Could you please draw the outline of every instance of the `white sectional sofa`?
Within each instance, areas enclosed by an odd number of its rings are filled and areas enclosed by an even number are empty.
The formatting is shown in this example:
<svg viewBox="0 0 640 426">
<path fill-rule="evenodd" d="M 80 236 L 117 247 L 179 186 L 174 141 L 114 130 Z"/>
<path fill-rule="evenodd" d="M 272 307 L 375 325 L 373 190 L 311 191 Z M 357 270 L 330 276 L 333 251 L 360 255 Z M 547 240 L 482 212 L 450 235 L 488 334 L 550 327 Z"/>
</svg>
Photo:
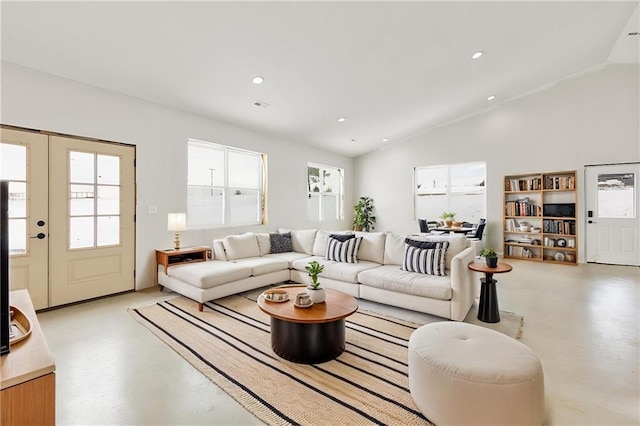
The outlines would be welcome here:
<svg viewBox="0 0 640 426">
<path fill-rule="evenodd" d="M 198 302 L 201 310 L 204 302 L 248 290 L 289 280 L 306 284 L 310 282 L 305 266 L 315 259 L 326 267 L 318 279 L 324 287 L 339 290 L 356 297 L 427 313 L 462 322 L 478 293 L 479 282 L 466 266 L 473 261 L 475 255 L 466 238 L 460 235 L 414 236 L 409 238 L 424 241 L 445 241 L 449 243 L 445 258 L 445 276 L 438 276 L 406 271 L 401 269 L 404 257 L 406 236 L 389 233 L 374 233 L 354 232 L 356 238 L 362 238 L 357 253 L 358 263 L 346 263 L 329 260 L 325 258 L 330 234 L 337 233 L 321 230 L 288 230 L 280 229 L 280 233 L 291 232 L 291 252 L 271 253 L 270 235 L 249 233 L 229 236 L 213 241 L 213 260 L 202 262 L 170 266 L 165 274 L 162 265 L 158 269 L 159 284 Z"/>
</svg>

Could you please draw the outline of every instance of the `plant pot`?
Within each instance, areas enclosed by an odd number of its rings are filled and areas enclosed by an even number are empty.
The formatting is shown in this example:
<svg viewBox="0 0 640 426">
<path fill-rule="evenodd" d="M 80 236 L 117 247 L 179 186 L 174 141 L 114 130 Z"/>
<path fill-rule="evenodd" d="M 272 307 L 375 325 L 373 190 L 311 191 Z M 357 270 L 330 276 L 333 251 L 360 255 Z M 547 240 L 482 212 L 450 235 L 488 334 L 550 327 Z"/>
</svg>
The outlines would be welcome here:
<svg viewBox="0 0 640 426">
<path fill-rule="evenodd" d="M 445 225 L 447 228 L 451 228 L 453 224 L 453 221 L 449 219 L 445 219 L 447 220 L 444 220 Z"/>
<path fill-rule="evenodd" d="M 497 257 L 485 257 L 487 266 L 493 268 L 497 267 L 498 259 Z"/>
<path fill-rule="evenodd" d="M 319 288 L 315 289 L 311 287 L 306 287 L 306 291 L 310 298 L 311 302 L 315 303 L 313 304 L 321 303 L 325 302 L 326 298 L 326 293 L 324 288 Z"/>
</svg>

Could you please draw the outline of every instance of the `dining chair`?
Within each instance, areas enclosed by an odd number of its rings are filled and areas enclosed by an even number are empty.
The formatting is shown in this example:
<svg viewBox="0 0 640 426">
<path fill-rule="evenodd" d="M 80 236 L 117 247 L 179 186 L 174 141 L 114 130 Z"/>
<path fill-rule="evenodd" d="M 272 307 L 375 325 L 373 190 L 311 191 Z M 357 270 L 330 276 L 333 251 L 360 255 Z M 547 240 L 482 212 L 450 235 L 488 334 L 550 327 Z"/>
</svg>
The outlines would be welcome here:
<svg viewBox="0 0 640 426">
<path fill-rule="evenodd" d="M 468 232 L 466 235 L 467 239 L 472 240 L 482 240 L 483 235 L 486 224 L 486 222 L 482 222 L 484 223 L 479 223 L 477 228 L 473 231 Z"/>
<path fill-rule="evenodd" d="M 418 219 L 418 222 L 421 234 L 422 233 L 428 233 L 430 232 L 428 223 L 426 219 Z"/>
</svg>

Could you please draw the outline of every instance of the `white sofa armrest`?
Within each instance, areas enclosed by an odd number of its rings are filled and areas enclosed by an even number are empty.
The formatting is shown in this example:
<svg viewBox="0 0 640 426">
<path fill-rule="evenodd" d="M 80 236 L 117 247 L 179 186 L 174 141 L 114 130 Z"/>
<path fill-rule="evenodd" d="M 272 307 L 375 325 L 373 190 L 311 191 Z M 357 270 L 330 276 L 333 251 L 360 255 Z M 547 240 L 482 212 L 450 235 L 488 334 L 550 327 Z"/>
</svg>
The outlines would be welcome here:
<svg viewBox="0 0 640 426">
<path fill-rule="evenodd" d="M 469 247 L 462 251 L 452 259 L 450 272 L 451 276 L 452 297 L 451 302 L 451 319 L 457 321 L 463 321 L 473 304 L 477 294 L 479 285 L 476 282 L 473 272 L 468 269 L 468 264 L 474 261 L 475 255 L 473 248 Z"/>
</svg>

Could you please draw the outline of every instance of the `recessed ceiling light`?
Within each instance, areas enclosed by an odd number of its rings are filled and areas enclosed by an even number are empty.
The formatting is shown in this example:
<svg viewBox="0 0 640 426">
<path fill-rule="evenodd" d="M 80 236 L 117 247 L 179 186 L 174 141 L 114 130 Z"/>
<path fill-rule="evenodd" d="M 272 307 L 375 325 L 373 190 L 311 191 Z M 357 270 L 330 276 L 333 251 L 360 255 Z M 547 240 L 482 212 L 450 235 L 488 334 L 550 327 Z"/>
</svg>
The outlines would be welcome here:
<svg viewBox="0 0 640 426">
<path fill-rule="evenodd" d="M 343 122 L 347 119 L 345 117 L 341 117 L 336 120 L 339 122 Z"/>
<path fill-rule="evenodd" d="M 254 77 L 253 80 L 252 80 L 254 84 L 259 84 L 263 83 L 264 79 L 262 76 L 258 76 Z"/>
<path fill-rule="evenodd" d="M 357 142 L 357 141 L 354 137 L 353 139 L 352 137 L 351 142 Z"/>
<path fill-rule="evenodd" d="M 490 101 L 495 99 L 497 97 L 494 95 L 492 95 L 488 97 L 487 100 Z"/>
<path fill-rule="evenodd" d="M 483 51 L 478 51 L 472 55 L 472 59 L 477 59 L 481 57 L 484 53 Z"/>
<path fill-rule="evenodd" d="M 387 142 L 391 139 L 387 138 L 384 138 L 383 137 L 382 142 Z"/>
</svg>

